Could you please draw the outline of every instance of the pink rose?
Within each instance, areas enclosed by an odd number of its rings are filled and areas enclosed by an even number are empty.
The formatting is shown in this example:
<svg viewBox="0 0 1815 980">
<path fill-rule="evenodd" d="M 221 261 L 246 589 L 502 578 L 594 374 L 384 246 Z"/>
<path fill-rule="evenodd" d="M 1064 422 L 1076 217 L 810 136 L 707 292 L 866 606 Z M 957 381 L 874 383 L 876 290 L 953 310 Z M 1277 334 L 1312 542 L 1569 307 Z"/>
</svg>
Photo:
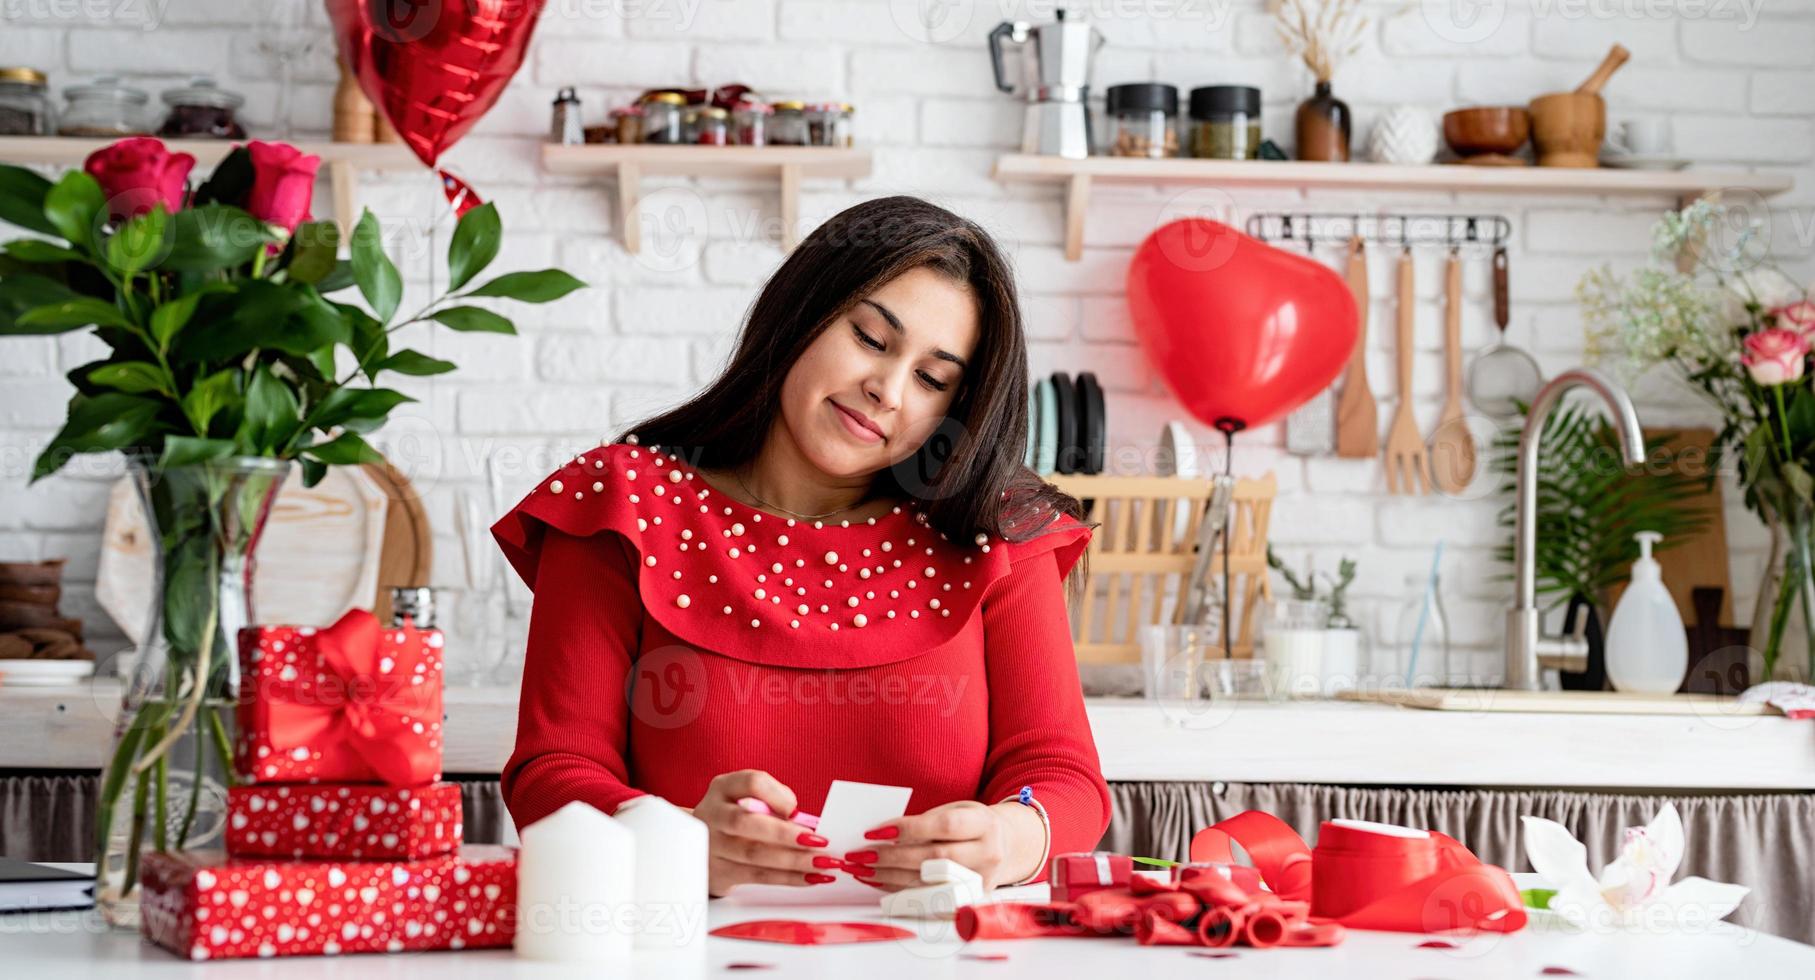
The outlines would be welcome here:
<svg viewBox="0 0 1815 980">
<path fill-rule="evenodd" d="M 121 219 L 147 213 L 160 203 L 172 213 L 182 207 L 188 176 L 196 160 L 188 153 L 171 154 L 160 140 L 148 137 L 134 137 L 118 141 L 89 154 L 83 169 L 96 180 L 106 198 L 110 218 Z"/>
<path fill-rule="evenodd" d="M 1771 328 L 1752 333 L 1745 338 L 1741 361 L 1754 382 L 1763 386 L 1774 386 L 1797 381 L 1803 377 L 1810 348 L 1808 340 L 1794 330 L 1782 328 Z"/>
<path fill-rule="evenodd" d="M 307 220 L 317 171 L 321 161 L 318 156 L 304 154 L 289 144 L 250 141 L 247 146 L 255 175 L 245 209 L 262 222 L 294 232 L 298 225 Z"/>
<path fill-rule="evenodd" d="M 1787 305 L 1778 307 L 1769 312 L 1775 317 L 1777 326 L 1793 330 L 1806 338 L 1815 330 L 1815 302 L 1805 299 Z"/>
</svg>

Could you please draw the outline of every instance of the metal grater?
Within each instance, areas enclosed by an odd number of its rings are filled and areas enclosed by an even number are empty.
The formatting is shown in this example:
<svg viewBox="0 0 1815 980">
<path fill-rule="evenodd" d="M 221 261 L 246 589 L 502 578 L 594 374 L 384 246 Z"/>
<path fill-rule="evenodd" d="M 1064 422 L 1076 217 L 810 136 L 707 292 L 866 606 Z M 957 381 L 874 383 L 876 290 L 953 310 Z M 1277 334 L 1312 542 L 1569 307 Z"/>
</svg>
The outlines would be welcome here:
<svg viewBox="0 0 1815 980">
<path fill-rule="evenodd" d="M 1334 452 L 1335 434 L 1335 418 L 1333 390 L 1328 387 L 1287 417 L 1285 430 L 1286 448 L 1291 454 L 1307 456 L 1328 454 Z"/>
</svg>

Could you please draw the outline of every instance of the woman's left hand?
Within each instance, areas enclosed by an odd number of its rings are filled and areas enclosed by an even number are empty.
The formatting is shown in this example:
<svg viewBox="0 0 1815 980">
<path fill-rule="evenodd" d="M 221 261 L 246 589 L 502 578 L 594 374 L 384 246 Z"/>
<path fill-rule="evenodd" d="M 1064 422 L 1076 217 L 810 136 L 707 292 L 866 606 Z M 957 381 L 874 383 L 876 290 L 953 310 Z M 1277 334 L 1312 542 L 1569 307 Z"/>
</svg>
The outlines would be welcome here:
<svg viewBox="0 0 1815 980">
<path fill-rule="evenodd" d="M 1017 862 L 1032 866 L 1043 846 L 1044 827 L 1032 809 L 1017 803 L 988 805 L 975 801 L 956 801 L 886 823 L 870 834 L 887 834 L 893 829 L 893 840 L 877 840 L 874 845 L 845 855 L 846 870 L 865 883 L 890 891 L 927 884 L 920 878 L 920 864 L 927 859 L 950 859 L 980 874 L 987 889 L 1025 877 L 1030 869 L 1015 866 Z"/>
</svg>

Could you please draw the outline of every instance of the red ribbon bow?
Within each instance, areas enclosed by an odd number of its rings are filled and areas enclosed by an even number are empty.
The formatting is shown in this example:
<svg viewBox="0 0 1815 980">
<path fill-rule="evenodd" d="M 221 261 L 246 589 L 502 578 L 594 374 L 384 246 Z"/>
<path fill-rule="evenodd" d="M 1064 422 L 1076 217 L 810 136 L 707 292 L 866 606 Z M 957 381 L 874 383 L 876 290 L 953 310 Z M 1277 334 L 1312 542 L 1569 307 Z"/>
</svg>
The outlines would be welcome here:
<svg viewBox="0 0 1815 980">
<path fill-rule="evenodd" d="M 439 753 L 428 734 L 439 720 L 439 674 L 420 684 L 411 684 L 409 670 L 388 670 L 406 651 L 405 646 L 387 642 L 377 619 L 367 610 L 353 609 L 313 637 L 320 675 L 299 680 L 289 691 L 259 692 L 264 698 L 270 739 L 274 753 L 305 747 L 320 753 L 319 768 L 332 778 L 363 769 L 389 785 L 416 785 L 434 781 L 439 775 Z M 420 633 L 407 642 L 422 643 Z"/>
<path fill-rule="evenodd" d="M 1230 842 L 1240 843 L 1267 884 L 1282 900 L 1310 902 L 1312 919 L 1334 921 L 1351 928 L 1425 933 L 1454 930 L 1513 933 L 1526 924 L 1527 916 L 1517 887 L 1504 869 L 1483 863 L 1457 840 L 1432 831 L 1426 836 L 1395 836 L 1324 821 L 1314 851 L 1290 827 L 1271 815 L 1250 810 L 1196 833 L 1189 848 L 1192 862 L 1234 862 Z"/>
</svg>

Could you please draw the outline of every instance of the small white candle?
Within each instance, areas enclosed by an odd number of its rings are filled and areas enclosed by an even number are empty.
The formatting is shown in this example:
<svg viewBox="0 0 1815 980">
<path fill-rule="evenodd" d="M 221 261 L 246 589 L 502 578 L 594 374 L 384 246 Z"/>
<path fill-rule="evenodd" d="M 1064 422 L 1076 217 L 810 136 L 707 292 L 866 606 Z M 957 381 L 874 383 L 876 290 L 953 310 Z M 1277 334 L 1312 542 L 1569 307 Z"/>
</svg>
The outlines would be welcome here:
<svg viewBox="0 0 1815 980">
<path fill-rule="evenodd" d="M 635 844 L 631 830 L 586 803 L 575 801 L 521 830 L 517 869 L 518 916 L 514 947 L 520 957 L 552 961 L 595 961 L 629 957 L 634 916 Z"/>
<path fill-rule="evenodd" d="M 634 943 L 637 948 L 678 950 L 702 948 L 707 931 L 709 834 L 704 823 L 660 797 L 649 795 L 630 800 L 619 808 L 614 819 L 632 831 L 636 849 L 634 900 L 638 915 Z"/>
</svg>

